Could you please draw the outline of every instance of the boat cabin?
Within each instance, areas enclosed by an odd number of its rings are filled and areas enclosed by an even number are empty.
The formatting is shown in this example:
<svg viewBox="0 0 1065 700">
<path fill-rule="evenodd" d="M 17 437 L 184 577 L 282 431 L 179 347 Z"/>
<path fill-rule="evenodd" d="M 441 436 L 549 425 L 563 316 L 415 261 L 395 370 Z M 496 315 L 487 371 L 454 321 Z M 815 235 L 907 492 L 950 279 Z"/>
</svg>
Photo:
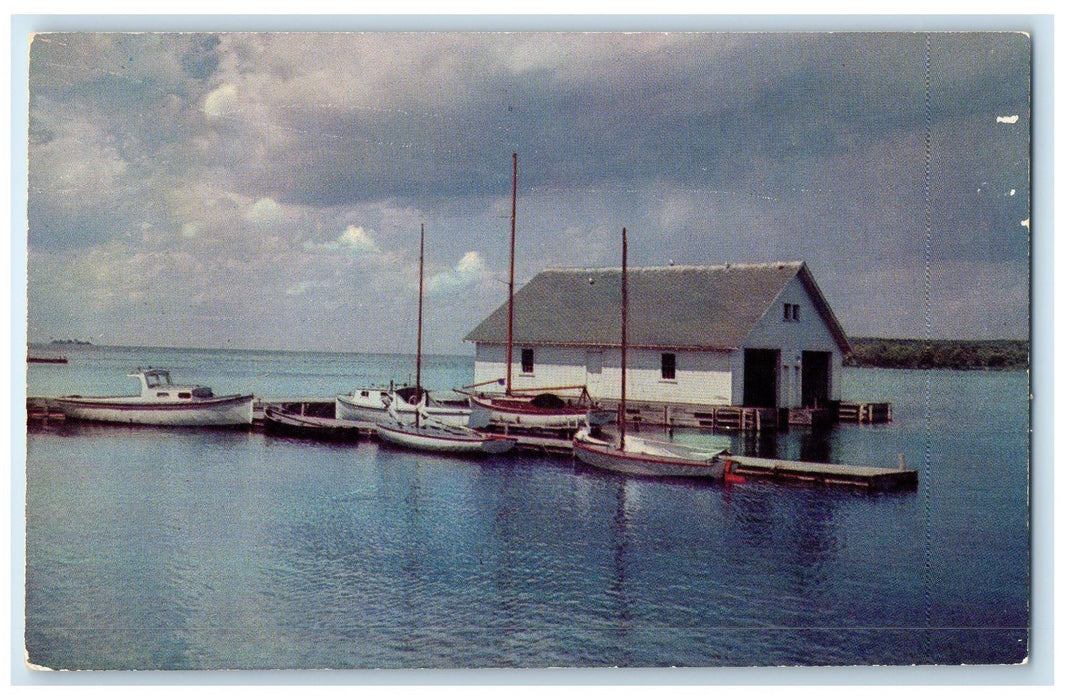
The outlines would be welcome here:
<svg viewBox="0 0 1065 700">
<path fill-rule="evenodd" d="M 805 262 L 629 268 L 628 399 L 677 405 L 744 406 L 770 408 L 818 407 L 840 399 L 843 360 L 851 351 L 850 343 Z M 594 399 L 620 398 L 621 268 L 566 268 L 544 270 L 513 295 L 512 377 L 515 391 L 540 387 L 583 385 Z M 476 344 L 474 383 L 486 385 L 506 375 L 508 309 L 506 301 L 464 338 Z"/>
<path fill-rule="evenodd" d="M 135 372 L 128 375 L 139 380 L 141 387 L 140 398 L 171 402 L 177 400 L 186 400 L 212 398 L 214 393 L 208 387 L 189 385 L 176 385 L 172 382 L 169 370 L 149 369 Z"/>
</svg>

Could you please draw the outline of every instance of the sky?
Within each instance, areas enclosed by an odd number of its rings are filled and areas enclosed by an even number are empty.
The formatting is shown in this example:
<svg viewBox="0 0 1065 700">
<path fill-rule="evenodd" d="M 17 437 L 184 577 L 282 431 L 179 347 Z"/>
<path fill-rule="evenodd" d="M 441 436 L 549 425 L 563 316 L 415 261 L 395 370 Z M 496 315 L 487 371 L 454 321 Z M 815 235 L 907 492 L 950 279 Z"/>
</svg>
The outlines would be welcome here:
<svg viewBox="0 0 1065 700">
<path fill-rule="evenodd" d="M 463 337 L 507 298 L 513 152 L 518 154 L 516 283 L 520 286 L 546 267 L 619 266 L 621 227 L 628 229 L 630 266 L 804 260 L 850 337 L 1027 338 L 1029 313 L 1030 40 L 1019 33 L 414 33 L 46 33 L 30 37 L 28 75 L 27 340 L 74 338 L 100 344 L 412 353 L 416 332 L 419 228 L 425 224 L 425 351 L 472 354 Z"/>
</svg>

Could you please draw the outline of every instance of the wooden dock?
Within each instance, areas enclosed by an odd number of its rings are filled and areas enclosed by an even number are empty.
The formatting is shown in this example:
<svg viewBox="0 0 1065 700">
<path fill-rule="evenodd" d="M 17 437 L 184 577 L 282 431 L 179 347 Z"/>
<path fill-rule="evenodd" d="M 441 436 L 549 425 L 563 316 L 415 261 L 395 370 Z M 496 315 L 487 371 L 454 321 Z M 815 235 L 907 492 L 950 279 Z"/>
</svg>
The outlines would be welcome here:
<svg viewBox="0 0 1065 700">
<path fill-rule="evenodd" d="M 863 424 L 890 423 L 893 419 L 891 404 L 882 402 L 840 402 L 838 421 L 845 422 Z"/>
<path fill-rule="evenodd" d="M 901 460 L 897 469 L 852 465 L 811 462 L 734 455 L 729 457 L 728 472 L 735 477 L 784 483 L 855 488 L 868 491 L 889 491 L 917 488 L 917 471 L 906 468 Z M 549 434 L 500 429 L 498 433 L 507 435 L 517 441 L 516 449 L 522 452 L 563 456 L 572 456 L 572 438 L 556 433 Z M 266 405 L 277 406 L 312 415 L 324 413 L 332 403 L 331 399 L 281 398 L 277 399 L 257 399 L 254 408 L 254 420 L 251 431 L 263 430 L 263 410 Z M 46 425 L 51 421 L 64 421 L 63 414 L 50 408 L 47 397 L 28 397 L 27 402 L 27 417 L 29 422 Z M 636 405 L 630 413 L 630 421 L 638 429 L 641 423 L 649 428 L 663 424 L 639 419 L 648 416 L 643 405 Z M 722 410 L 722 420 L 741 427 L 757 419 L 753 413 L 739 419 L 731 418 Z M 359 426 L 361 434 L 368 438 L 376 439 L 374 423 L 366 422 Z M 698 418 L 699 424 L 691 427 L 711 427 L 705 422 L 711 422 L 720 430 L 720 422 L 715 416 Z M 666 408 L 664 414 L 649 413 L 664 418 L 679 417 Z M 687 420 L 673 420 L 669 425 L 675 427 L 688 426 Z M 868 422 L 869 408 L 863 414 Z"/>
<path fill-rule="evenodd" d="M 896 469 L 851 465 L 807 462 L 742 456 L 730 456 L 726 470 L 741 477 L 812 485 L 841 486 L 877 491 L 916 489 L 918 479 L 916 470 L 908 469 L 902 464 Z"/>
<path fill-rule="evenodd" d="M 629 402 L 626 407 L 627 423 L 636 426 L 640 425 L 708 429 L 724 431 L 759 431 L 776 429 L 779 425 L 779 409 L 769 408 L 683 404 L 679 405 L 650 402 Z M 605 410 L 617 412 L 618 408 L 617 402 L 605 400 L 601 403 Z"/>
</svg>

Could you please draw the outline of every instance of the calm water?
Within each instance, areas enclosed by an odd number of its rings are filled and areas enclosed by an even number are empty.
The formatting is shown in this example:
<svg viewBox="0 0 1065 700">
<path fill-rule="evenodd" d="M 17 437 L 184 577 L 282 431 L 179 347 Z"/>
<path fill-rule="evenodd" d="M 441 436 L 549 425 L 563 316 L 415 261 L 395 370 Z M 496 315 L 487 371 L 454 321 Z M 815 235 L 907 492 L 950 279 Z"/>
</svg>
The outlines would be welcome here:
<svg viewBox="0 0 1065 700">
<path fill-rule="evenodd" d="M 368 441 L 352 446 L 328 446 L 241 432 L 65 425 L 32 430 L 27 442 L 26 645 L 33 664 L 72 669 L 335 668 L 786 665 L 1016 663 L 1028 654 L 1027 374 L 846 370 L 845 397 L 892 401 L 896 422 L 883 426 L 842 426 L 824 435 L 798 430 L 761 440 L 683 431 L 676 439 L 691 443 L 730 442 L 734 451 L 894 467 L 900 454 L 922 473 L 918 491 L 879 495 L 752 483 L 730 486 L 634 480 L 590 471 L 567 458 L 513 455 L 475 461 L 401 452 Z M 210 384 L 218 394 L 249 390 L 264 396 L 329 396 L 364 383 L 407 379 L 410 358 L 372 355 L 64 347 L 69 365 L 29 367 L 28 394 L 129 393 L 134 385 L 122 375 L 137 365 L 168 366 L 176 378 Z M 472 380 L 472 357 L 430 357 L 424 375 L 429 387 L 456 388 Z"/>
</svg>

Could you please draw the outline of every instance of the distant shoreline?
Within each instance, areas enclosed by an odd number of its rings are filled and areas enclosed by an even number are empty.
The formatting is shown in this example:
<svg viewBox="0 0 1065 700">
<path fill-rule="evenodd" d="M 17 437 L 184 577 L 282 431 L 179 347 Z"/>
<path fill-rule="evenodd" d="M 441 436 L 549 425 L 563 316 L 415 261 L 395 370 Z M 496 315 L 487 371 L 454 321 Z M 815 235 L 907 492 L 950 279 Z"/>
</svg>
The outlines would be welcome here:
<svg viewBox="0 0 1065 700">
<path fill-rule="evenodd" d="M 863 338 L 851 338 L 853 353 L 845 362 L 845 366 L 902 369 L 1014 370 L 1029 369 L 1029 340 L 942 340 Z"/>
</svg>

